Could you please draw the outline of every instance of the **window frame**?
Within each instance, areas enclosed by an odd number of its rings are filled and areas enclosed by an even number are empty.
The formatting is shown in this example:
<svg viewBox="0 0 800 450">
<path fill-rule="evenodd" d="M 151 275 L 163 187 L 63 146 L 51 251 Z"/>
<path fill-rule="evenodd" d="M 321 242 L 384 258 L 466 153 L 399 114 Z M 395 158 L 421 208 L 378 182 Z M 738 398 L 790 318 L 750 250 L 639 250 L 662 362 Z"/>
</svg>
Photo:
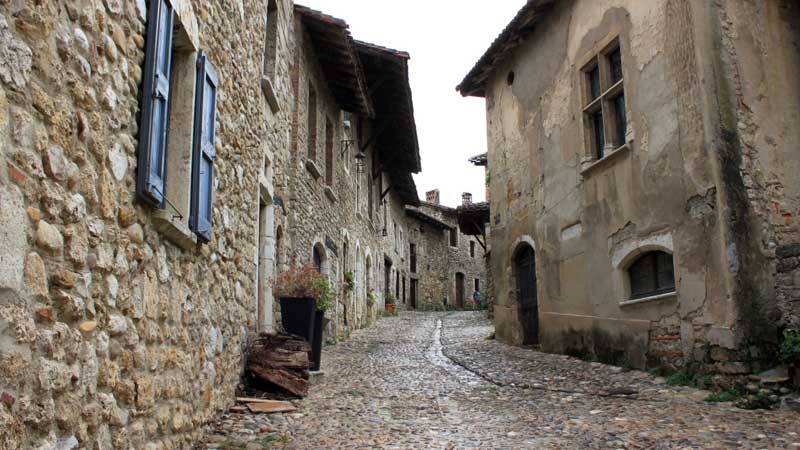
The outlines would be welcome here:
<svg viewBox="0 0 800 450">
<path fill-rule="evenodd" d="M 628 278 L 629 292 L 629 300 L 639 300 L 661 295 L 672 294 L 677 291 L 677 286 L 675 272 L 674 255 L 662 250 L 649 250 L 638 255 L 626 268 L 626 274 Z M 653 287 L 643 290 L 636 290 L 634 287 L 634 279 L 640 278 L 633 271 L 644 270 L 651 272 L 643 274 L 651 276 Z M 663 255 L 669 256 L 671 271 L 671 284 L 660 286 L 659 274 L 667 267 L 660 267 Z M 649 267 L 639 267 L 645 264 L 649 265 Z"/>
<path fill-rule="evenodd" d="M 629 121 L 627 107 L 624 48 L 622 44 L 622 39 L 617 35 L 609 40 L 599 51 L 593 51 L 582 66 L 580 70 L 581 100 L 581 107 L 584 129 L 584 140 L 587 155 L 591 160 L 599 161 L 604 159 L 617 150 L 628 145 L 628 135 Z M 619 53 L 621 78 L 615 82 L 612 77 L 612 55 Z M 596 71 L 599 84 L 597 92 L 593 91 L 592 75 Z M 616 102 L 619 98 L 623 99 L 624 111 L 619 115 Z M 598 129 L 598 115 L 603 125 Z"/>
</svg>

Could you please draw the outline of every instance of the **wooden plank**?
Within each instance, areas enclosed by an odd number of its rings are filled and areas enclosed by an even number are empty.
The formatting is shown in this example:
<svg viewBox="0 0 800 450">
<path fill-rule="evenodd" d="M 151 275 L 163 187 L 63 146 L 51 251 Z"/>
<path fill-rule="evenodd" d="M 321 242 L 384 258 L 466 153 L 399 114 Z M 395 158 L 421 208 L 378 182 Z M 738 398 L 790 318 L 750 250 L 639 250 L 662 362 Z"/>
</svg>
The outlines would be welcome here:
<svg viewBox="0 0 800 450">
<path fill-rule="evenodd" d="M 266 402 L 248 403 L 247 406 L 251 412 L 256 413 L 271 413 L 292 412 L 298 410 L 295 406 L 288 402 L 274 401 Z"/>
<path fill-rule="evenodd" d="M 264 381 L 275 385 L 293 395 L 301 398 L 306 396 L 308 392 L 308 381 L 304 380 L 296 375 L 284 370 L 263 368 L 254 366 L 249 367 L 251 374 Z"/>
</svg>

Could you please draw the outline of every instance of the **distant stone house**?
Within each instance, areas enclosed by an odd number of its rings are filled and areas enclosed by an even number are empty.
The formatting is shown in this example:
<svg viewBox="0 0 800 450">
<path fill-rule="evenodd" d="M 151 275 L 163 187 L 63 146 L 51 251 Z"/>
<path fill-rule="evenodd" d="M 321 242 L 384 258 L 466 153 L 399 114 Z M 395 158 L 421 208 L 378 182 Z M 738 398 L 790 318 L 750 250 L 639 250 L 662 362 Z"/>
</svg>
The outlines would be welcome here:
<svg viewBox="0 0 800 450">
<path fill-rule="evenodd" d="M 798 275 L 800 184 L 794 175 L 800 167 L 797 145 L 800 135 L 800 29 L 800 5 L 793 1 L 747 2 L 740 1 L 698 2 L 671 0 L 561 1 L 529 0 L 457 88 L 462 95 L 486 98 L 489 149 L 491 209 L 490 234 L 496 333 L 499 339 L 514 344 L 539 344 L 544 349 L 637 367 L 698 365 L 722 373 L 744 373 L 774 360 L 776 343 L 783 328 L 799 326 Z"/>
<path fill-rule="evenodd" d="M 376 315 L 382 304 L 365 308 L 366 289 L 378 283 L 390 238 L 381 232 L 389 220 L 405 221 L 402 205 L 418 203 L 411 174 L 420 168 L 405 54 L 352 40 L 343 21 L 279 0 L 224 3 L 182 0 L 111 0 L 100 2 L 69 0 L 58 2 L 3 2 L 0 6 L 0 234 L 0 448 L 192 448 L 205 426 L 232 403 L 242 367 L 242 350 L 252 333 L 276 328 L 280 318 L 268 281 L 279 270 L 316 261 L 340 290 L 330 332 L 342 335 Z M 344 295 L 339 278 L 346 271 L 358 272 L 359 291 Z M 316 90 L 316 115 L 308 113 L 309 86 Z M 396 125 L 387 134 L 378 132 L 390 112 Z"/>
<path fill-rule="evenodd" d="M 443 308 L 463 309 L 470 306 L 476 291 L 485 297 L 486 291 L 486 278 L 485 253 L 482 242 L 475 237 L 463 233 L 459 227 L 455 209 L 440 204 L 438 189 L 427 193 L 427 201 L 422 203 L 417 207 L 405 207 L 409 223 L 409 244 L 413 257 L 410 272 L 411 285 L 407 307 L 420 309 Z M 464 193 L 464 204 L 471 204 L 471 194 Z"/>
</svg>

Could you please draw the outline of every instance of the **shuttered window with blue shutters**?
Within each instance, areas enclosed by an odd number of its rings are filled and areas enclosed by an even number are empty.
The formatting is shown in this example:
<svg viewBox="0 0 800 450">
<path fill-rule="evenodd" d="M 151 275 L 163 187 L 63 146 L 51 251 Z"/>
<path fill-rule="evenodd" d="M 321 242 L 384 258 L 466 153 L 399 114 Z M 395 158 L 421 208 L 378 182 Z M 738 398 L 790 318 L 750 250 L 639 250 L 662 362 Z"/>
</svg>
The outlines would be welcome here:
<svg viewBox="0 0 800 450">
<path fill-rule="evenodd" d="M 164 201 L 167 141 L 172 55 L 172 43 L 174 12 L 172 5 L 168 0 L 152 0 L 149 5 L 147 31 L 147 40 L 142 101 L 142 110 L 138 153 L 137 194 L 148 203 L 157 207 L 163 207 Z"/>
<path fill-rule="evenodd" d="M 217 73 L 205 54 L 200 52 L 197 63 L 198 70 L 195 91 L 195 109 L 193 147 L 190 229 L 195 232 L 200 240 L 207 242 L 211 240 L 212 230 L 213 183 L 214 169 L 213 165 L 216 158 L 215 147 L 216 98 L 218 86 L 218 78 Z"/>
</svg>

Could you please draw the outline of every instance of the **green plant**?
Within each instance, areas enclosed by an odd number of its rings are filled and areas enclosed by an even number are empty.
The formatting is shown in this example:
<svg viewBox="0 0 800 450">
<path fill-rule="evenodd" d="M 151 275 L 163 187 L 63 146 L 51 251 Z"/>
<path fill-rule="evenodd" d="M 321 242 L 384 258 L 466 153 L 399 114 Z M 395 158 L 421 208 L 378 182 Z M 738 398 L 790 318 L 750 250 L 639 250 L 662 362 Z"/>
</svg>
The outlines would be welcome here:
<svg viewBox="0 0 800 450">
<path fill-rule="evenodd" d="M 800 329 L 786 329 L 783 334 L 783 340 L 780 347 L 780 356 L 782 361 L 789 364 L 797 362 L 800 362 Z"/>
<path fill-rule="evenodd" d="M 687 372 L 676 372 L 666 378 L 666 384 L 673 386 L 696 386 L 696 376 Z"/>
<path fill-rule="evenodd" d="M 389 305 L 395 305 L 396 301 L 395 297 L 392 294 L 388 293 L 390 294 L 386 294 L 385 301 L 386 304 Z"/>
<path fill-rule="evenodd" d="M 281 298 L 312 298 L 316 299 L 317 310 L 324 311 L 331 308 L 335 294 L 326 278 L 320 273 L 316 269 L 313 265 L 310 264 L 299 268 L 292 268 L 282 273 L 276 278 L 271 280 L 271 285 L 275 296 Z"/>
<path fill-rule="evenodd" d="M 367 302 L 368 306 L 373 307 L 376 301 L 376 295 L 375 290 L 374 288 L 370 288 L 367 292 Z"/>
<path fill-rule="evenodd" d="M 778 401 L 771 399 L 769 394 L 760 392 L 755 394 L 744 397 L 735 403 L 735 406 L 742 409 L 752 410 L 757 409 L 771 409 Z"/>
<path fill-rule="evenodd" d="M 739 400 L 743 395 L 742 391 L 739 388 L 735 387 L 733 388 L 719 392 L 713 392 L 706 397 L 704 401 L 712 403 L 723 402 L 730 402 Z"/>
<path fill-rule="evenodd" d="M 351 292 L 354 288 L 354 276 L 353 272 L 349 271 L 345 273 L 344 274 L 344 285 L 346 290 Z"/>
</svg>

